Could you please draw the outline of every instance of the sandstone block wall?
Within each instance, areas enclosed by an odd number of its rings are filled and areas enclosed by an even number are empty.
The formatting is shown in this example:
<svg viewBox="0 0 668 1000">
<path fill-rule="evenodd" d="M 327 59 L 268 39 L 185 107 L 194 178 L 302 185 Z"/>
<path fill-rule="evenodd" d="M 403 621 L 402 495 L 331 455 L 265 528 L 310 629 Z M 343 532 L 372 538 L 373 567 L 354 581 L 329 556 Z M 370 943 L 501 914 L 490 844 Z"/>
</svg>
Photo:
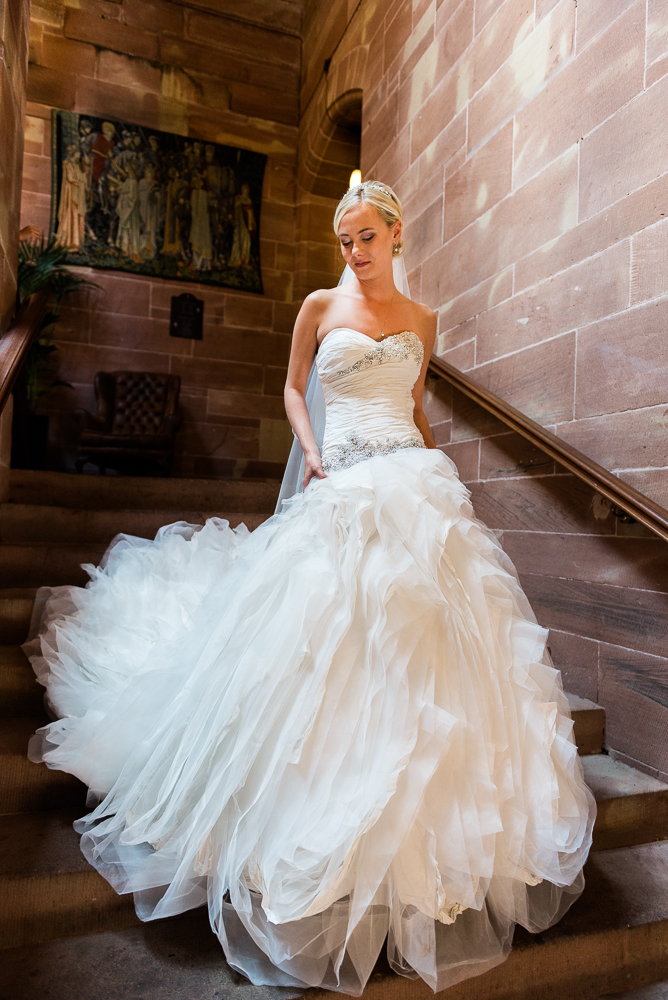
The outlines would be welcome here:
<svg viewBox="0 0 668 1000">
<path fill-rule="evenodd" d="M 261 151 L 269 156 L 263 194 L 261 233 L 264 296 L 96 270 L 88 275 L 101 286 L 70 300 L 56 329 L 61 377 L 76 387 L 53 391 L 43 405 L 61 415 L 53 422 L 60 446 L 71 447 L 77 431 L 66 414 L 77 406 L 93 407 L 92 380 L 96 371 L 121 367 L 175 372 L 181 376 L 184 426 L 177 436 L 177 475 L 280 477 L 291 435 L 281 401 L 293 319 L 294 228 L 301 6 L 296 0 L 263 0 L 252 5 L 217 4 L 217 15 L 195 2 L 186 6 L 167 0 L 90 0 L 74 5 L 65 0 L 36 0 L 32 5 L 22 212 L 22 222 L 48 230 L 50 197 L 50 116 L 52 107 L 102 115 L 201 139 Z M 188 290 L 205 300 L 205 329 L 201 343 L 168 337 L 170 297 Z"/>
<path fill-rule="evenodd" d="M 405 206 L 407 261 L 413 294 L 435 308 L 439 319 L 438 353 L 642 491 L 668 506 L 668 339 L 664 331 L 668 285 L 668 144 L 664 122 L 668 109 L 668 5 L 658 0 L 399 0 L 385 4 L 336 0 L 325 9 L 314 0 L 307 0 L 304 16 L 300 157 L 317 123 L 351 87 L 362 90 L 361 166 L 364 178 L 380 178 L 395 187 Z M 636 525 L 621 524 L 602 500 L 479 409 L 441 383 L 429 387 L 427 408 L 439 447 L 455 461 L 472 494 L 477 513 L 498 534 L 515 563 L 541 623 L 550 628 L 550 648 L 569 689 L 606 705 L 609 746 L 655 772 L 667 773 L 668 665 L 663 637 L 668 625 L 667 546 Z"/>
<path fill-rule="evenodd" d="M 27 70 L 29 15 L 29 0 L 0 0 L 0 197 L 3 205 L 0 214 L 0 334 L 5 331 L 13 314 L 15 305 L 18 227 L 21 191 L 20 181 L 24 139 L 25 85 Z"/>
<path fill-rule="evenodd" d="M 21 166 L 23 151 L 23 129 L 25 106 L 25 85 L 27 69 L 29 22 L 29 0 L 0 0 L 0 269 L 0 337 L 5 332 L 13 315 L 15 306 Z M 11 417 L 12 407 L 11 400 L 0 418 L 0 503 L 7 497 L 11 440 Z"/>
</svg>

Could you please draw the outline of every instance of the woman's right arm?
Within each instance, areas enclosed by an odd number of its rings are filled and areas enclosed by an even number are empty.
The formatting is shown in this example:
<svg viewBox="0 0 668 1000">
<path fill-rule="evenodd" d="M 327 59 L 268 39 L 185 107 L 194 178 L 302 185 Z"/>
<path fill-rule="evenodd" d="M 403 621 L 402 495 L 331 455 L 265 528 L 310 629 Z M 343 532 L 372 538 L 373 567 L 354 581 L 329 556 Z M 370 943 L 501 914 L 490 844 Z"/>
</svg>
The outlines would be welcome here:
<svg viewBox="0 0 668 1000">
<path fill-rule="evenodd" d="M 318 291 L 307 296 L 296 319 L 293 336 L 288 371 L 284 393 L 286 413 L 293 429 L 298 438 L 305 455 L 305 464 L 303 489 L 305 489 L 312 478 L 327 478 L 322 468 L 321 457 L 314 436 L 305 399 L 307 383 L 317 348 L 317 332 L 326 304 L 326 292 Z"/>
</svg>

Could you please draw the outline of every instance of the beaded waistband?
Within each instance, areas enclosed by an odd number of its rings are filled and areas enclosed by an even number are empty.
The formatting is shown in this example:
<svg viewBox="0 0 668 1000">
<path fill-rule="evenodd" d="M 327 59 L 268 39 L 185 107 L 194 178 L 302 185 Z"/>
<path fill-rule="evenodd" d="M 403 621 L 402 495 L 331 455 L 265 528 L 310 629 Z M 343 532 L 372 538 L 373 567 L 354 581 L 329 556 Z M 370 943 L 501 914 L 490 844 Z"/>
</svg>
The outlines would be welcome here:
<svg viewBox="0 0 668 1000">
<path fill-rule="evenodd" d="M 382 455 L 387 455 L 400 450 L 411 448 L 426 448 L 421 437 L 412 437 L 406 440 L 391 438 L 369 441 L 354 433 L 348 436 L 343 443 L 328 448 L 323 458 L 323 469 L 326 473 L 348 468 L 365 460 Z"/>
</svg>

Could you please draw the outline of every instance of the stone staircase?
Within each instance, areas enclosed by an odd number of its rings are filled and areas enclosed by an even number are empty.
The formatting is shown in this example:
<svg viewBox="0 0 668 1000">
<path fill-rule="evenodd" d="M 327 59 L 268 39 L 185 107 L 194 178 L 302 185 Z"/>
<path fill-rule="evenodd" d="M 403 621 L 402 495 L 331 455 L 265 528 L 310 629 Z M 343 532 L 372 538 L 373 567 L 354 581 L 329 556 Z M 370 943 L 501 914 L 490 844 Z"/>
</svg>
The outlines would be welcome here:
<svg viewBox="0 0 668 1000">
<path fill-rule="evenodd" d="M 270 1000 L 300 996 L 331 997 L 330 993 L 253 986 L 228 967 L 201 911 L 154 924 L 139 925 L 130 898 L 118 896 L 83 859 L 71 823 L 85 809 L 85 788 L 74 778 L 29 762 L 25 755 L 28 738 L 44 721 L 41 693 L 19 645 L 25 639 L 37 586 L 86 582 L 80 562 L 97 562 L 109 541 L 119 531 L 151 538 L 160 525 L 181 519 L 200 524 L 211 512 L 254 528 L 273 511 L 277 490 L 273 484 L 230 481 L 134 479 L 20 471 L 13 474 L 10 502 L 0 507 L 0 950 L 0 1000 L 224 1000 Z M 634 990 L 628 1000 L 667 1000 L 668 942 L 668 786 L 619 762 L 605 752 L 605 712 L 600 706 L 571 696 L 576 738 L 588 781 L 600 805 L 584 895 L 556 927 L 537 937 L 518 929 L 511 958 L 499 968 L 448 990 L 448 1000 L 594 1000 L 605 994 Z M 422 982 L 400 979 L 380 961 L 363 995 L 370 1000 L 403 1000 L 434 996 Z"/>
</svg>

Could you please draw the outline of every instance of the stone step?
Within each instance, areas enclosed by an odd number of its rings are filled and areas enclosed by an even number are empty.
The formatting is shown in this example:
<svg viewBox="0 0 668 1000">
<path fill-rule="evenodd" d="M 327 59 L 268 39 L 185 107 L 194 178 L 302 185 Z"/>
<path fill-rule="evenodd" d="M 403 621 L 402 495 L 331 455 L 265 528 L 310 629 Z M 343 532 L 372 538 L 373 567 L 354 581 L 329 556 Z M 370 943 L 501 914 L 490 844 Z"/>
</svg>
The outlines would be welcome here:
<svg viewBox="0 0 668 1000">
<path fill-rule="evenodd" d="M 604 754 L 583 756 L 582 761 L 586 780 L 597 801 L 597 817 L 594 831 L 593 850 L 604 850 L 668 839 L 668 785 Z"/>
<path fill-rule="evenodd" d="M 29 662 L 19 645 L 0 645 L 0 718 L 23 716 L 39 716 L 43 710 L 43 702 L 44 688 L 37 683 Z"/>
<path fill-rule="evenodd" d="M 5 1000 L 173 1000 L 292 1000 L 326 996 L 320 991 L 305 991 L 280 987 L 254 986 L 227 965 L 219 942 L 211 931 L 206 910 L 202 908 L 180 917 L 152 922 L 136 927 L 50 941 L 2 951 L 0 965 L 0 996 Z M 327 1000 L 338 995 L 328 992 Z"/>
<path fill-rule="evenodd" d="M 593 702 L 567 692 L 566 693 L 574 725 L 574 738 L 581 756 L 601 753 L 604 747 L 605 733 L 605 709 Z"/>
<path fill-rule="evenodd" d="M 56 809 L 74 805 L 82 811 L 85 805 L 86 790 L 82 783 L 71 775 L 61 771 L 49 769 L 43 764 L 35 764 L 27 758 L 27 749 L 30 736 L 47 721 L 44 715 L 0 719 L 0 815 L 34 812 Z"/>
<path fill-rule="evenodd" d="M 274 512 L 280 485 L 276 482 L 252 482 L 241 480 L 220 480 L 82 475 L 59 472 L 27 470 L 11 470 L 9 501 L 13 503 L 43 505 L 90 509 L 197 510 L 205 511 L 220 510 L 270 514 Z"/>
<path fill-rule="evenodd" d="M 43 543 L 35 545 L 0 545 L 0 578 L 6 586 L 17 588 L 69 585 L 83 586 L 88 582 L 89 576 L 81 567 L 82 563 L 99 564 L 107 546 L 93 543 L 66 544 L 52 543 Z"/>
<path fill-rule="evenodd" d="M 0 588 L 0 644 L 19 644 L 25 641 L 30 624 L 36 590 L 36 586 L 27 588 Z"/>
<path fill-rule="evenodd" d="M 11 947 L 61 937 L 93 933 L 132 926 L 138 923 L 134 910 L 131 895 L 119 896 L 111 887 L 86 861 L 79 849 L 79 839 L 72 827 L 73 821 L 85 811 L 82 807 L 77 810 L 57 810 L 41 813 L 25 813 L 0 818 L 0 947 Z"/>
<path fill-rule="evenodd" d="M 87 890 L 98 894 L 94 902 L 79 882 L 77 899 L 57 891 L 61 873 L 68 868 L 83 875 L 73 842 L 64 836 L 58 865 L 35 850 L 27 861 L 25 848 L 16 852 L 14 877 L 0 877 L 13 891 L 0 893 L 0 905 L 9 916 L 0 917 L 0 926 L 9 933 L 0 973 L 3 996 L 24 1000 L 48 996 L 50 1000 L 99 1000 L 102 983 L 104 1000 L 126 1000 L 130 997 L 155 1000 L 196 997 L 200 1000 L 238 997 L 243 1000 L 287 1000 L 301 996 L 313 1000 L 326 1000 L 332 993 L 252 986 L 229 969 L 202 909 L 174 919 L 121 929 L 123 919 L 131 921 L 127 911 L 99 914 L 105 883 L 90 881 Z M 488 972 L 449 988 L 447 1000 L 593 1000 L 667 980 L 668 974 L 668 842 L 596 853 L 587 864 L 585 892 L 557 926 L 536 937 L 518 929 L 510 959 Z M 434 995 L 421 980 L 407 980 L 391 973 L 381 958 L 362 996 L 367 1000 L 427 1000 Z M 23 817 L 13 817 L 13 836 L 30 844 L 30 832 Z M 78 920 L 78 911 L 86 910 L 85 936 L 66 937 Z M 647 991 L 627 1000 L 659 1000 L 661 993 Z M 49 940 L 49 932 L 60 919 L 63 930 L 58 940 Z M 57 829 L 55 814 L 49 836 L 55 840 L 65 829 Z M 105 926 L 106 919 L 117 921 L 115 928 Z M 23 937 L 23 947 L 12 944 Z"/>
<path fill-rule="evenodd" d="M 121 533 L 152 539 L 160 527 L 180 520 L 193 524 L 203 524 L 207 518 L 215 516 L 227 520 L 233 528 L 243 522 L 252 531 L 269 516 L 256 513 L 232 513 L 215 511 L 151 510 L 123 509 L 83 509 L 41 505 L 11 503 L 0 505 L 0 541 L 7 545 L 21 545 L 41 543 L 66 543 L 70 544 L 95 543 L 107 545 L 117 533 Z"/>
<path fill-rule="evenodd" d="M 622 993 L 608 994 L 604 997 L 597 998 L 597 1000 L 629 1000 L 668 1000 L 668 980 L 639 988 L 631 991 L 626 991 Z"/>
<path fill-rule="evenodd" d="M 593 702 L 570 693 L 566 692 L 569 705 L 574 724 L 574 736 L 581 756 L 601 753 L 605 744 L 605 709 Z"/>
</svg>

